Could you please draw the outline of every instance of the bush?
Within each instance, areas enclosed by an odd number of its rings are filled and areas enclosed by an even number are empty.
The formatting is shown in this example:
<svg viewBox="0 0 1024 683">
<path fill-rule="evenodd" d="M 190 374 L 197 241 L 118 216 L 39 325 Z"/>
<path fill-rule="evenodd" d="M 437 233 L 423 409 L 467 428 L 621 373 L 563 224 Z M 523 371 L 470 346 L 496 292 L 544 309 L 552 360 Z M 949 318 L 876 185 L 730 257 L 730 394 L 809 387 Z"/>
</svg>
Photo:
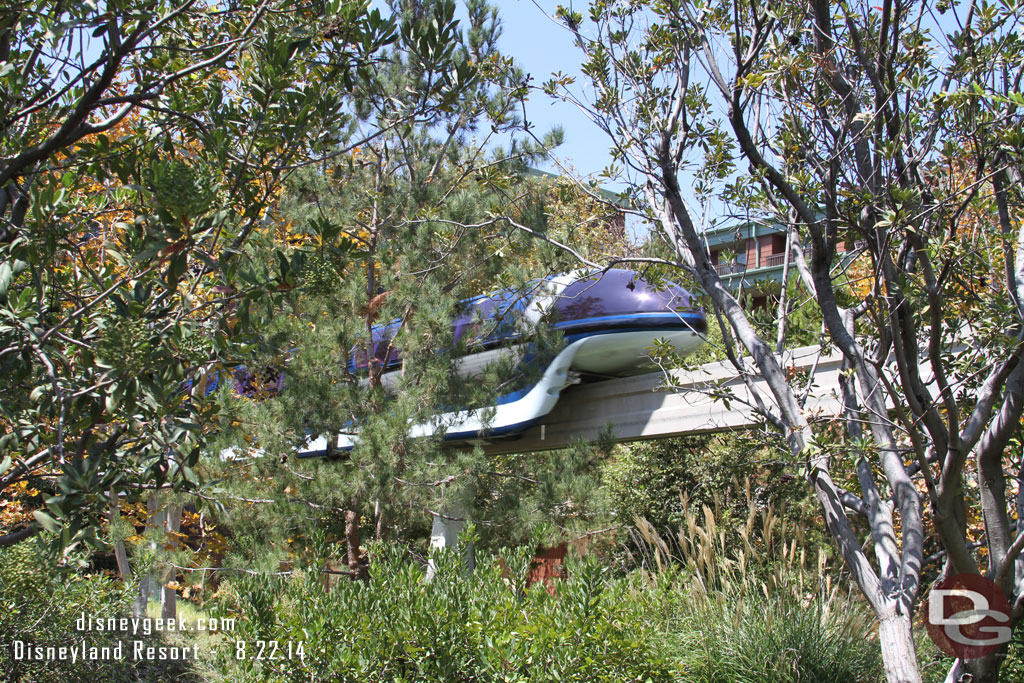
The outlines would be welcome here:
<svg viewBox="0 0 1024 683">
<path fill-rule="evenodd" d="M 635 517 L 642 516 L 651 522 L 657 529 L 676 528 L 683 522 L 684 498 L 699 508 L 703 504 L 712 505 L 715 494 L 724 490 L 738 473 L 742 473 L 748 454 L 741 448 L 712 448 L 713 435 L 695 436 L 619 445 L 615 448 L 613 457 L 605 464 L 602 477 L 609 492 L 616 518 L 622 524 L 632 524 Z"/>
<path fill-rule="evenodd" d="M 471 575 L 463 571 L 456 552 L 436 555 L 436 575 L 430 580 L 419 565 L 404 558 L 400 547 L 375 546 L 369 582 L 342 581 L 326 592 L 317 573 L 296 574 L 288 578 L 252 576 L 221 587 L 233 596 L 220 602 L 221 615 L 240 618 L 231 638 L 245 640 L 250 648 L 257 641 L 276 641 L 283 650 L 303 644 L 304 657 L 273 661 L 249 659 L 236 660 L 234 651 L 217 650 L 208 677 L 234 681 L 330 680 L 335 681 L 668 681 L 674 679 L 675 669 L 659 650 L 657 634 L 645 623 L 627 582 L 610 579 L 605 569 L 591 560 L 571 564 L 569 578 L 552 597 L 541 587 L 524 588 L 523 581 L 531 554 L 521 551 L 505 553 L 507 571 L 503 572 L 495 556 L 481 557 Z"/>
<path fill-rule="evenodd" d="M 880 652 L 872 631 L 873 620 L 868 610 L 833 592 L 830 596 L 799 599 L 790 594 L 720 596 L 716 599 L 696 600 L 690 613 L 690 622 L 680 638 L 687 680 L 711 683 L 860 683 L 883 680 Z"/>
<path fill-rule="evenodd" d="M 811 488 L 801 479 L 791 474 L 754 432 L 736 432 L 716 435 L 702 435 L 635 443 L 617 447 L 613 458 L 604 465 L 602 476 L 616 520 L 629 528 L 638 516 L 644 518 L 659 533 L 671 538 L 675 530 L 686 526 L 687 516 L 694 510 L 699 516 L 705 505 L 713 511 L 717 527 L 734 540 L 751 510 L 773 508 L 777 513 L 804 530 L 814 529 L 813 517 L 818 513 Z M 622 549 L 626 557 L 616 560 L 628 568 L 643 563 L 643 557 L 636 558 L 639 540 L 633 534 Z"/>
<path fill-rule="evenodd" d="M 63 683 L 70 681 L 161 681 L 166 680 L 189 681 L 186 663 L 162 661 L 131 661 L 131 641 L 144 637 L 99 631 L 78 631 L 75 623 L 83 613 L 98 618 L 111 618 L 131 615 L 132 592 L 118 580 L 104 575 L 87 574 L 68 568 L 55 568 L 42 542 L 26 541 L 14 546 L 0 549 L 0 680 L 12 682 Z M 27 646 L 66 647 L 86 643 L 87 647 L 115 647 L 120 639 L 124 642 L 125 661 L 14 660 L 14 641 L 23 641 Z M 163 644 L 155 632 L 146 646 Z"/>
<path fill-rule="evenodd" d="M 635 576 L 652 576 L 649 603 L 662 606 L 646 617 L 665 637 L 683 672 L 682 680 L 695 683 L 832 683 L 881 681 L 883 674 L 873 615 L 866 604 L 839 590 L 836 572 L 829 568 L 828 553 L 801 535 L 801 528 L 770 508 L 759 511 L 751 504 L 745 521 L 738 524 L 732 537 L 717 525 L 717 516 L 708 508 L 683 510 L 684 522 L 676 538 L 666 541 L 647 520 L 636 520 L 645 565 L 658 568 L 654 573 L 639 570 Z"/>
<path fill-rule="evenodd" d="M 699 567 L 666 562 L 658 574 L 640 570 L 620 579 L 591 559 L 569 562 L 569 578 L 551 595 L 540 587 L 524 588 L 529 551 L 505 551 L 505 572 L 494 556 L 480 557 L 474 572 L 464 572 L 457 552 L 434 556 L 438 571 L 432 580 L 396 546 L 374 546 L 371 578 L 366 582 L 341 581 L 327 592 L 317 572 L 244 577 L 222 587 L 216 615 L 239 619 L 231 637 L 247 643 L 248 657 L 237 661 L 235 649 L 215 648 L 206 680 L 239 681 L 518 681 L 683 681 L 695 683 L 881 681 L 881 663 L 870 610 L 820 577 L 820 566 L 804 568 L 793 543 L 773 550 L 777 565 L 771 574 L 742 571 L 727 558 Z M 279 660 L 253 658 L 259 642 L 277 642 Z"/>
</svg>

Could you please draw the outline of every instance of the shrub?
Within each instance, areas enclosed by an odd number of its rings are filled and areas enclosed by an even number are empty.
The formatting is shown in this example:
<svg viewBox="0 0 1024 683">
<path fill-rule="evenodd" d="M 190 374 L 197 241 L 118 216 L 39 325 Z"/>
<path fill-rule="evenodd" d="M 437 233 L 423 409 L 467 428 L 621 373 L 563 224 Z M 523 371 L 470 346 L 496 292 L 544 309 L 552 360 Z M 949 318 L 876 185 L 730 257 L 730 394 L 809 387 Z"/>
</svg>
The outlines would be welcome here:
<svg viewBox="0 0 1024 683">
<path fill-rule="evenodd" d="M 809 597 L 802 600 L 791 594 L 718 596 L 694 601 L 687 628 L 682 632 L 682 653 L 687 680 L 711 683 L 860 683 L 883 680 L 879 650 L 873 633 L 870 612 L 834 591 L 830 595 Z"/>
<path fill-rule="evenodd" d="M 127 681 L 197 680 L 189 677 L 186 663 L 162 661 L 133 661 L 131 657 L 131 641 L 144 637 L 111 632 L 77 630 L 76 622 L 83 613 L 98 618 L 113 618 L 131 615 L 132 592 L 118 580 L 104 575 L 82 573 L 72 568 L 56 568 L 42 543 L 27 541 L 0 550 L 0 680 L 13 682 L 54 683 L 92 680 L 113 682 Z M 119 640 L 124 640 L 125 661 L 14 660 L 14 641 L 45 647 L 66 647 L 86 643 L 88 647 L 115 647 Z M 161 644 L 161 636 L 154 632 L 146 646 Z M 72 556 L 71 567 L 77 564 Z"/>
<path fill-rule="evenodd" d="M 642 517 L 660 534 L 672 538 L 673 530 L 685 527 L 687 516 L 696 509 L 698 515 L 705 506 L 713 510 L 716 526 L 734 541 L 750 511 L 773 507 L 777 516 L 804 530 L 814 529 L 813 517 L 817 514 L 816 504 L 806 483 L 791 474 L 754 432 L 737 432 L 715 435 L 702 435 L 635 443 L 616 447 L 613 457 L 603 467 L 602 477 L 615 518 L 623 525 L 632 525 L 636 517 Z M 646 566 L 642 540 L 631 533 L 622 549 L 623 557 L 613 559 L 627 568 Z"/>
<path fill-rule="evenodd" d="M 871 609 L 841 590 L 829 570 L 827 553 L 821 548 L 809 555 L 801 532 L 770 507 L 759 511 L 751 505 L 746 521 L 737 525 L 734 538 L 718 527 L 715 514 L 706 505 L 699 512 L 688 508 L 683 511 L 684 524 L 670 544 L 644 519 L 635 520 L 648 565 L 654 567 L 649 605 L 662 605 L 647 618 L 665 635 L 668 650 L 676 655 L 685 680 L 695 683 L 830 683 L 881 681 L 883 673 Z"/>
<path fill-rule="evenodd" d="M 641 619 L 643 610 L 636 610 L 627 582 L 611 579 L 604 568 L 590 560 L 570 564 L 570 577 L 553 597 L 540 587 L 524 588 L 530 553 L 523 551 L 505 552 L 505 573 L 494 556 L 480 557 L 472 574 L 464 572 L 456 552 L 435 555 L 436 573 L 431 580 L 419 565 L 404 558 L 400 547 L 374 546 L 371 576 L 367 583 L 342 581 L 326 592 L 317 573 L 296 574 L 288 578 L 262 576 L 248 577 L 221 588 L 232 596 L 220 601 L 220 614 L 240 619 L 232 637 L 248 642 L 275 640 L 281 645 L 303 643 L 304 660 L 236 660 L 233 652 L 217 650 L 209 676 L 235 681 L 333 680 L 338 681 L 672 681 L 675 668 L 659 652 L 656 633 Z"/>
</svg>

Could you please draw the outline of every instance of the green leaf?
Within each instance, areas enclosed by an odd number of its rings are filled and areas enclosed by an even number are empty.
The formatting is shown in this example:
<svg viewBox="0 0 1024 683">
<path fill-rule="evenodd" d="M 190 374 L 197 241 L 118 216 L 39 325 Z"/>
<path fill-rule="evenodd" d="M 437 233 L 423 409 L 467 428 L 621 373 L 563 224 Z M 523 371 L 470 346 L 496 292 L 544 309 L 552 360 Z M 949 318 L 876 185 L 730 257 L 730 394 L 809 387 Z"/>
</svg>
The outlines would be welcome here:
<svg viewBox="0 0 1024 683">
<path fill-rule="evenodd" d="M 108 413 L 113 414 L 119 407 L 124 395 L 123 386 L 119 383 L 113 386 L 111 390 L 105 397 L 105 407 Z"/>
<path fill-rule="evenodd" d="M 0 264 L 0 299 L 6 298 L 9 287 L 13 279 L 13 274 L 11 266 L 7 262 Z"/>
<path fill-rule="evenodd" d="M 175 255 L 171 262 L 168 275 L 169 275 L 168 284 L 170 290 L 176 287 L 187 266 L 188 256 L 188 252 L 183 250 Z"/>
<path fill-rule="evenodd" d="M 0 436 L 0 450 L 5 450 L 9 448 L 16 448 L 18 444 L 17 440 L 17 436 L 14 432 Z"/>
<path fill-rule="evenodd" d="M 50 390 L 50 386 L 43 384 L 35 387 L 30 393 L 29 399 L 31 403 L 36 403 L 42 400 L 43 396 Z"/>
<path fill-rule="evenodd" d="M 61 526 L 53 517 L 46 513 L 39 510 L 37 510 L 32 513 L 36 521 L 45 529 L 51 532 L 56 533 L 61 530 Z"/>
</svg>

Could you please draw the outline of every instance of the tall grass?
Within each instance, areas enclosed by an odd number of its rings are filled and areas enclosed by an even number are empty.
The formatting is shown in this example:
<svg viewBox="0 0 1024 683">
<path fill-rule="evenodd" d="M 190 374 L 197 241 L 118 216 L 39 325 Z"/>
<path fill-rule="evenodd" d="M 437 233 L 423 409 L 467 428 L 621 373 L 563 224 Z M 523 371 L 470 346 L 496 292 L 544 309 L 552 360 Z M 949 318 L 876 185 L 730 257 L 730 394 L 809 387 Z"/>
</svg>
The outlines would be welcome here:
<svg viewBox="0 0 1024 683">
<path fill-rule="evenodd" d="M 706 504 L 696 511 L 684 502 L 684 522 L 676 535 L 667 540 L 644 519 L 635 520 L 639 545 L 654 586 L 667 604 L 660 626 L 676 654 L 686 681 L 717 683 L 849 682 L 882 680 L 882 668 L 871 611 L 832 576 L 825 550 L 819 547 L 809 558 L 801 528 L 788 522 L 786 515 L 770 506 L 758 507 L 749 482 L 741 487 L 747 497 L 748 514 L 744 523 L 730 533 L 718 526 L 715 511 Z"/>
</svg>

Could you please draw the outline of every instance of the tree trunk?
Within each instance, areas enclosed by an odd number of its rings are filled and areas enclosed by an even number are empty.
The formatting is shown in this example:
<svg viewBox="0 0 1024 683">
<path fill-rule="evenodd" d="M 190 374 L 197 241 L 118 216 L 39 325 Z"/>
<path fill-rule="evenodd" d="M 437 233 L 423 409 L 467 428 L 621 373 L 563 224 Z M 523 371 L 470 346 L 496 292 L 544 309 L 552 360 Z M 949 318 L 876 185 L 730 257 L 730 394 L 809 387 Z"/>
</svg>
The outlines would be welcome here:
<svg viewBox="0 0 1024 683">
<path fill-rule="evenodd" d="M 981 658 L 965 660 L 963 663 L 963 671 L 971 676 L 966 679 L 973 683 L 996 683 L 999 679 L 999 673 L 1000 667 L 1006 656 L 1006 651 L 1008 646 L 1002 646 L 1000 649 L 993 653 Z"/>
<path fill-rule="evenodd" d="M 166 587 L 176 577 L 176 571 L 169 561 L 163 575 L 161 583 L 161 616 L 165 619 L 176 619 L 176 589 Z M 183 506 L 177 503 L 171 503 L 166 506 L 165 529 L 167 533 L 167 542 L 172 552 L 178 545 L 178 539 L 176 535 L 180 529 Z"/>
<path fill-rule="evenodd" d="M 347 548 L 347 558 L 350 575 L 353 580 L 367 578 L 366 569 L 361 555 L 360 544 L 360 536 L 359 513 L 353 510 L 346 510 L 345 515 L 345 533 Z"/>
<path fill-rule="evenodd" d="M 906 615 L 893 614 L 881 618 L 879 622 L 879 639 L 887 683 L 921 683 L 922 680 L 917 662 L 910 617 Z"/>
<path fill-rule="evenodd" d="M 375 540 L 379 541 L 383 540 L 385 531 L 385 512 L 384 507 L 381 501 L 377 499 L 374 506 L 375 532 Z"/>
<path fill-rule="evenodd" d="M 126 552 L 125 544 L 123 539 L 115 537 L 113 541 L 113 547 L 120 577 L 125 584 L 131 580 L 131 571 Z M 109 493 L 110 501 L 109 500 L 108 519 L 110 531 L 113 535 L 120 519 L 120 515 L 118 495 L 116 489 L 111 489 Z"/>
</svg>

